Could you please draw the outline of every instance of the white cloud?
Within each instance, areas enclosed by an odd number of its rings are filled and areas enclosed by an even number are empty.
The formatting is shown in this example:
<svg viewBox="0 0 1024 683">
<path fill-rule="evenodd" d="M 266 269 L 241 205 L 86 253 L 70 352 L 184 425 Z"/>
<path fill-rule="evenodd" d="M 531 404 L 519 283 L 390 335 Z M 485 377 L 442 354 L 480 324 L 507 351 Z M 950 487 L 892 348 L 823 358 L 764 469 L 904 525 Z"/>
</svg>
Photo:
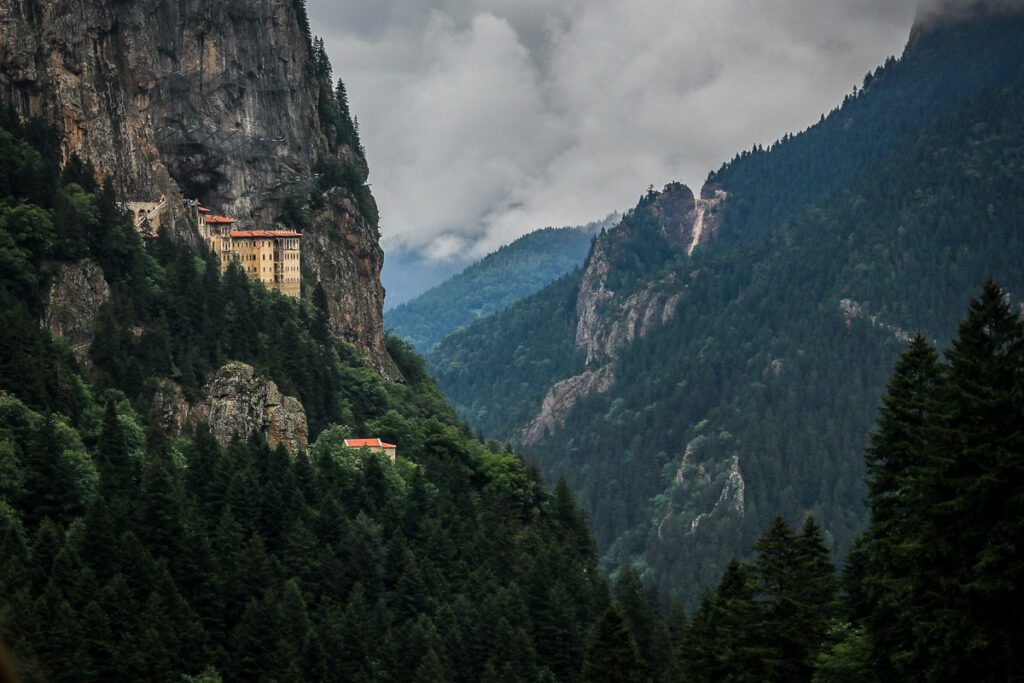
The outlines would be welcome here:
<svg viewBox="0 0 1024 683">
<path fill-rule="evenodd" d="M 345 79 L 368 153 L 374 192 L 381 207 L 384 248 L 414 249 L 429 259 L 478 256 L 536 227 L 584 223 L 632 205 L 648 185 L 680 179 L 693 186 L 738 151 L 804 127 L 837 103 L 869 70 L 903 47 L 914 12 L 915 0 L 782 0 L 770 4 L 739 0 L 439 0 L 309 0 L 313 30 L 324 37 L 337 74 Z"/>
</svg>

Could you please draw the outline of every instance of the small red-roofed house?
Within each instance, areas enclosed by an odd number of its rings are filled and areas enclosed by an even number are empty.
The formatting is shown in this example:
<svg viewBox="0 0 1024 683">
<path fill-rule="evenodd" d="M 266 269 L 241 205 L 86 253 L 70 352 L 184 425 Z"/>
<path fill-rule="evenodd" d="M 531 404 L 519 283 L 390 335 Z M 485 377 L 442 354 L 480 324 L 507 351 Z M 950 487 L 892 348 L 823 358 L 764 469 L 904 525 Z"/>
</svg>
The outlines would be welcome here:
<svg viewBox="0 0 1024 683">
<path fill-rule="evenodd" d="M 348 448 L 369 448 L 371 451 L 384 453 L 393 462 L 396 458 L 396 453 L 397 447 L 396 445 L 383 442 L 380 438 L 367 438 L 363 439 L 344 439 L 344 446 Z"/>
</svg>

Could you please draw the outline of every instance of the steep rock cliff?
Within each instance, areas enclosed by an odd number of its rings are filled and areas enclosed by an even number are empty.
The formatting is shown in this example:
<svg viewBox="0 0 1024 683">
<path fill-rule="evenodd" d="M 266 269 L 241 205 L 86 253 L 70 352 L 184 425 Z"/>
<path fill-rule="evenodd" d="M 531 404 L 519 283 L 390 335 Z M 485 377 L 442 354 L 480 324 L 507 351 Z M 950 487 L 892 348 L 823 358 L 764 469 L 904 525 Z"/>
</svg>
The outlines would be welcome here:
<svg viewBox="0 0 1024 683">
<path fill-rule="evenodd" d="M 579 401 L 590 395 L 604 393 L 613 385 L 615 379 L 613 367 L 609 365 L 597 370 L 588 370 L 579 375 L 560 381 L 551 388 L 543 400 L 541 409 L 537 416 L 522 432 L 518 438 L 518 442 L 527 446 L 534 445 L 563 425 L 565 420 Z"/>
<path fill-rule="evenodd" d="M 257 374 L 252 366 L 238 362 L 232 362 L 222 367 L 204 388 L 205 399 L 190 410 L 189 419 L 208 423 L 215 438 L 222 443 L 227 443 L 236 432 L 245 437 L 254 431 L 263 434 L 271 446 L 282 444 L 292 452 L 307 448 L 308 428 L 304 407 L 295 397 L 282 395 L 274 382 Z"/>
<path fill-rule="evenodd" d="M 294 0 L 183 0 L 173 3 L 160 0 L 56 0 L 45 3 L 0 0 L 0 99 L 25 116 L 42 115 L 59 129 L 64 156 L 76 153 L 92 161 L 100 175 L 111 178 L 123 201 L 170 197 L 168 226 L 182 239 L 197 241 L 179 199 L 192 196 L 245 222 L 269 224 L 279 219 L 287 202 L 305 203 L 315 189 L 314 166 L 325 158 L 348 168 L 347 177 L 365 180 L 367 171 L 359 151 L 340 143 L 335 128 L 321 121 L 322 97 L 328 95 L 316 75 Z M 330 301 L 332 327 L 340 336 L 358 345 L 381 374 L 396 380 L 400 375 L 384 349 L 382 314 L 383 292 L 378 275 L 384 258 L 377 242 L 376 216 L 371 199 L 358 203 L 348 189 L 336 188 L 335 195 L 312 212 L 305 265 L 321 280 Z"/>
<path fill-rule="evenodd" d="M 602 234 L 596 242 L 583 273 L 577 300 L 577 314 L 576 347 L 586 352 L 588 365 L 612 357 L 618 348 L 648 334 L 673 316 L 685 285 L 672 272 L 650 279 L 656 273 L 640 273 L 632 289 L 613 290 L 611 283 L 621 268 L 633 266 L 623 254 L 634 237 L 628 217 L 619 228 Z M 697 247 L 710 241 L 717 232 L 719 212 L 725 193 L 713 185 L 705 185 L 698 200 L 688 186 L 672 182 L 646 206 L 642 204 L 636 211 L 649 211 L 656 224 L 659 239 L 663 239 L 668 248 L 666 254 L 692 254 Z"/>
<path fill-rule="evenodd" d="M 91 260 L 87 259 L 61 265 L 51 284 L 42 325 L 55 337 L 64 338 L 70 345 L 72 351 L 79 363 L 88 365 L 88 352 L 93 339 L 92 326 L 98 310 L 110 297 L 110 290 L 99 264 Z"/>
</svg>

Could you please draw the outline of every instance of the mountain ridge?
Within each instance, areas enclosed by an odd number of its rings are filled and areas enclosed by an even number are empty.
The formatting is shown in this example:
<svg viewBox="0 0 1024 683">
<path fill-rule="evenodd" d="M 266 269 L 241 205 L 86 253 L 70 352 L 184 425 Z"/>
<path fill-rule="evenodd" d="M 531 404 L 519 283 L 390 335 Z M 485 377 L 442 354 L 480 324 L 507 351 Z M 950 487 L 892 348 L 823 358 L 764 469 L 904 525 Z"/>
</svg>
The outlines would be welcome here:
<svg viewBox="0 0 1024 683">
<path fill-rule="evenodd" d="M 614 224 L 617 218 L 613 215 L 585 226 L 541 229 L 527 234 L 502 247 L 415 298 L 387 311 L 384 322 L 391 332 L 411 342 L 418 351 L 427 352 L 450 332 L 478 318 L 492 314 L 533 293 L 583 263 L 593 237 L 602 229 Z"/>
<path fill-rule="evenodd" d="M 449 338 L 428 357 L 444 391 L 473 426 L 519 442 L 550 478 L 564 476 L 591 516 L 607 570 L 632 562 L 660 587 L 692 597 L 717 576 L 732 553 L 749 546 L 768 509 L 792 516 L 811 513 L 824 521 L 828 540 L 841 558 L 863 520 L 859 479 L 860 448 L 884 380 L 882 373 L 857 368 L 845 348 L 857 348 L 861 362 L 886 367 L 895 359 L 901 330 L 952 330 L 963 301 L 992 270 L 1015 292 L 1022 286 L 1008 260 L 1021 246 L 1013 235 L 1014 149 L 1000 150 L 999 138 L 980 135 L 943 154 L 945 140 L 962 140 L 974 125 L 1016 142 L 1010 105 L 1021 82 L 1023 19 L 1017 14 L 992 23 L 974 19 L 931 32 L 916 41 L 900 60 L 889 60 L 839 107 L 805 132 L 741 154 L 709 176 L 709 186 L 724 192 L 716 238 L 688 255 L 659 232 L 652 206 L 674 187 L 644 196 L 616 230 L 597 240 L 585 271 Z M 982 233 L 969 208 L 941 197 L 941 191 L 988 206 L 992 234 Z M 674 301 L 671 313 L 644 329 L 645 308 L 631 303 Z M 615 334 L 622 342 L 594 353 L 585 343 L 624 326 L 635 334 Z M 939 264 L 952 259 L 958 269 L 927 268 L 903 246 L 908 240 Z M 952 182 L 950 174 L 961 166 L 999 186 Z M 526 341 L 552 320 L 558 320 L 559 337 Z M 902 222 L 877 225 L 861 222 L 857 209 Z M 878 174 L 909 193 L 900 199 L 876 184 Z M 602 367 L 616 380 L 610 385 L 581 379 Z M 912 267 L 922 281 L 883 286 Z M 590 310 L 563 308 L 566 295 L 591 302 Z M 821 449 L 836 453 L 834 463 L 812 455 Z M 996 161 L 972 161 L 975 148 Z M 936 221 L 930 240 L 920 221 Z M 825 361 L 841 357 L 844 375 Z M 728 514 L 740 497 L 745 514 Z M 801 410 L 807 413 L 808 426 L 795 426 Z M 955 232 L 958 219 L 972 228 Z M 591 334 L 577 336 L 583 322 Z"/>
</svg>

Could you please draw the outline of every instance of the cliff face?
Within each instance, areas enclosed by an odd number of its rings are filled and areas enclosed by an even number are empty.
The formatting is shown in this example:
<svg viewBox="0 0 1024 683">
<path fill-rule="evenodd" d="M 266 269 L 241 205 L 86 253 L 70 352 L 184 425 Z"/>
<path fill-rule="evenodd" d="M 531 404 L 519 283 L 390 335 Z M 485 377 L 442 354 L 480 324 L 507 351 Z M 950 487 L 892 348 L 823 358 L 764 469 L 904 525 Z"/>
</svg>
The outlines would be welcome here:
<svg viewBox="0 0 1024 683">
<path fill-rule="evenodd" d="M 559 430 L 578 403 L 586 397 L 609 391 L 615 382 L 615 358 L 620 349 L 647 335 L 673 318 L 679 303 L 686 294 L 689 280 L 699 275 L 698 271 L 688 272 L 688 259 L 698 247 L 709 242 L 718 231 L 720 208 L 726 194 L 713 184 L 705 184 L 698 199 L 686 185 L 671 182 L 661 193 L 650 195 L 613 230 L 601 233 L 595 242 L 581 277 L 576 302 L 575 347 L 586 354 L 586 370 L 581 374 L 561 380 L 550 387 L 536 416 L 516 436 L 517 443 L 527 447 L 536 445 Z M 637 268 L 645 251 L 661 251 L 661 259 Z M 684 266 L 681 270 L 671 264 Z"/>
<path fill-rule="evenodd" d="M 282 394 L 275 383 L 258 375 L 251 365 L 234 362 L 223 366 L 204 388 L 205 399 L 189 411 L 189 419 L 209 424 L 211 432 L 220 443 L 227 444 L 236 432 L 244 437 L 255 431 L 262 434 L 271 446 L 282 444 L 291 452 L 307 448 L 308 434 L 307 420 L 303 406 L 296 398 Z"/>
<path fill-rule="evenodd" d="M 174 3 L 163 0 L 55 0 L 45 3 L 0 0 L 0 98 L 25 116 L 40 114 L 59 128 L 63 154 L 75 153 L 92 161 L 102 176 L 111 178 L 122 200 L 154 200 L 162 195 L 170 198 L 170 227 L 181 239 L 197 240 L 178 199 L 192 196 L 244 222 L 268 224 L 278 220 L 287 201 L 306 203 L 313 188 L 316 161 L 330 158 L 354 171 L 349 175 L 365 179 L 367 170 L 358 152 L 337 142 L 335 129 L 320 123 L 321 90 L 293 0 L 180 0 Z M 304 263 L 327 290 L 335 332 L 364 350 L 370 362 L 387 378 L 399 377 L 383 346 L 382 291 L 379 276 L 384 257 L 378 245 L 375 218 L 362 211 L 347 190 L 338 187 L 313 213 Z"/>
<path fill-rule="evenodd" d="M 541 410 L 535 419 L 518 435 L 517 442 L 527 446 L 533 446 L 562 426 L 578 401 L 590 395 L 604 393 L 612 386 L 615 380 L 614 372 L 611 366 L 606 366 L 598 370 L 588 370 L 579 375 L 560 381 L 551 388 L 543 400 Z"/>
<path fill-rule="evenodd" d="M 60 266 L 50 287 L 43 325 L 53 336 L 66 339 L 79 363 L 88 367 L 89 359 L 89 349 L 93 339 L 92 328 L 98 309 L 110 298 L 110 288 L 104 278 L 102 270 L 96 262 L 88 259 Z"/>
<path fill-rule="evenodd" d="M 586 352 L 588 365 L 610 358 L 618 348 L 646 335 L 671 318 L 682 295 L 680 285 L 671 274 L 655 281 L 643 280 L 631 291 L 614 291 L 608 284 L 620 266 L 616 261 L 616 246 L 632 238 L 621 229 L 603 234 L 596 243 L 583 274 L 577 300 L 577 316 L 576 347 Z M 657 196 L 648 208 L 657 226 L 659 235 L 672 250 L 692 255 L 696 248 L 710 241 L 717 232 L 719 210 L 726 193 L 711 185 L 705 185 L 698 199 L 686 185 L 671 183 Z"/>
</svg>

